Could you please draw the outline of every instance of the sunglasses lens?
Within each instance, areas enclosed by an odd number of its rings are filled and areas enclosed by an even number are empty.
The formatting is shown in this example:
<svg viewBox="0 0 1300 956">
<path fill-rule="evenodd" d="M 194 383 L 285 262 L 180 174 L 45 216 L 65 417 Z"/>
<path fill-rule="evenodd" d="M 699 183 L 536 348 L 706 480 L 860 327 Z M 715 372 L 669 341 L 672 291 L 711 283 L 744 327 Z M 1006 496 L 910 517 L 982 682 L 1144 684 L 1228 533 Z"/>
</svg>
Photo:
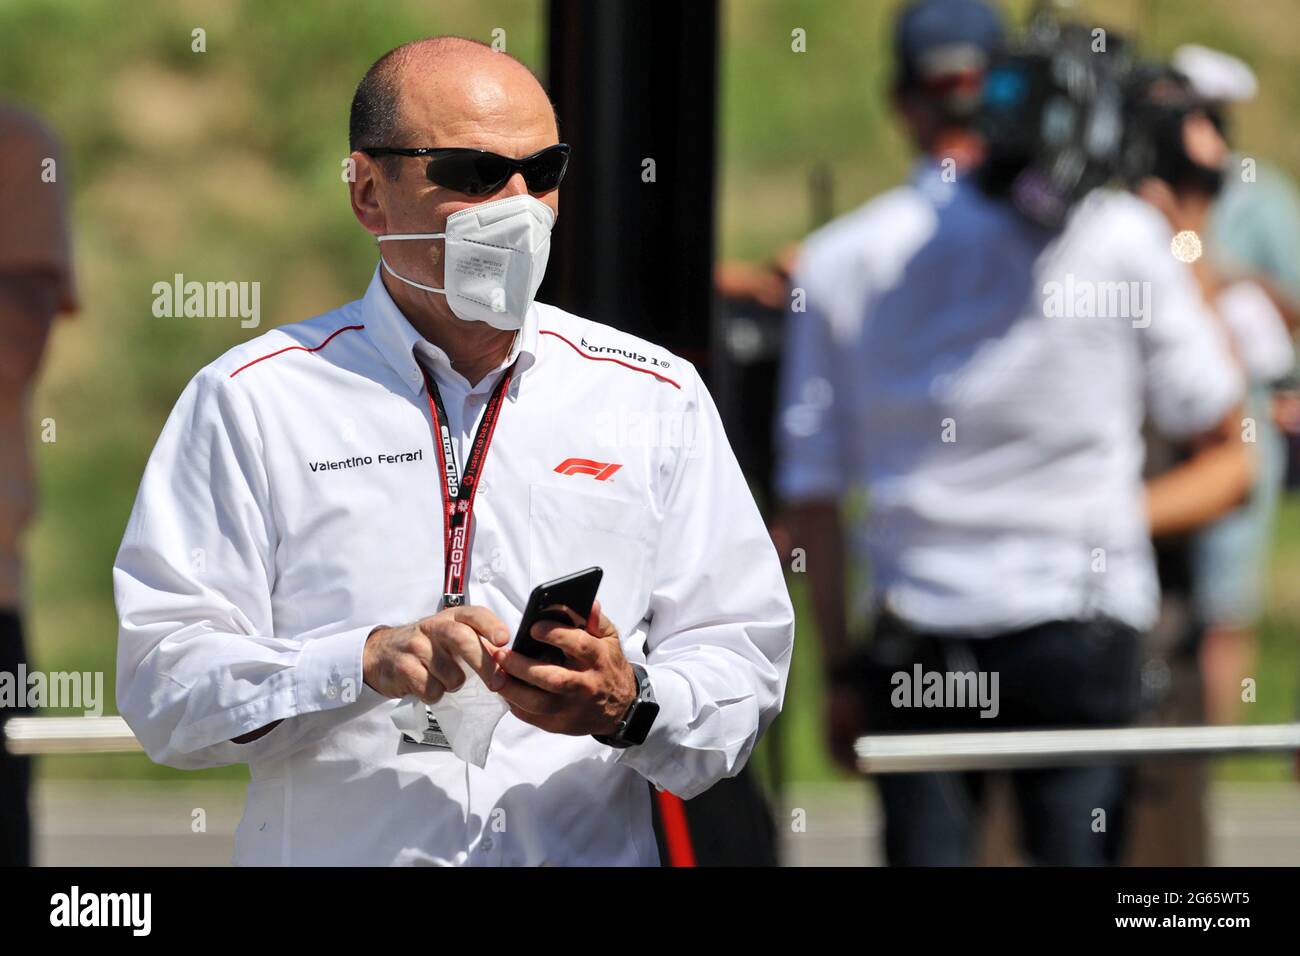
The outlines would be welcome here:
<svg viewBox="0 0 1300 956">
<path fill-rule="evenodd" d="M 567 149 L 560 147 L 554 147 L 544 151 L 529 161 L 524 170 L 525 181 L 530 192 L 537 193 L 548 192 L 558 187 L 566 171 L 569 154 Z"/>
<path fill-rule="evenodd" d="M 426 169 L 427 177 L 437 185 L 469 195 L 483 195 L 493 192 L 502 185 L 509 170 L 505 162 L 498 156 L 468 151 L 464 153 L 445 155 L 431 160 Z"/>
<path fill-rule="evenodd" d="M 489 194 L 501 188 L 515 172 L 517 162 L 492 153 L 465 150 L 436 157 L 427 164 L 426 173 L 429 180 L 439 186 L 472 196 Z M 546 150 L 531 159 L 521 167 L 529 192 L 542 193 L 556 189 L 566 172 L 569 151 L 566 146 L 557 146 Z"/>
</svg>

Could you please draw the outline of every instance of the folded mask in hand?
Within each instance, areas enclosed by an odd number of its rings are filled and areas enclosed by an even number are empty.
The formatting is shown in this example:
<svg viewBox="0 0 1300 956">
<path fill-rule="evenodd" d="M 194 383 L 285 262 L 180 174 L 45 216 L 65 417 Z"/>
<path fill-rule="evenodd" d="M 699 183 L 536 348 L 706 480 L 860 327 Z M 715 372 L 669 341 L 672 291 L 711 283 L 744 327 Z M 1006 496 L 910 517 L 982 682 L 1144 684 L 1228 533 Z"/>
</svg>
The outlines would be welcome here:
<svg viewBox="0 0 1300 956">
<path fill-rule="evenodd" d="M 462 661 L 466 682 L 457 691 L 444 693 L 437 703 L 427 705 L 415 696 L 404 697 L 392 714 L 392 720 L 399 730 L 416 742 L 439 746 L 443 742 L 436 736 L 439 728 L 456 757 L 480 768 L 485 766 L 493 733 L 497 725 L 509 708 L 504 698 L 488 689 L 479 676 Z M 430 717 L 437 723 L 437 727 L 431 727 Z"/>
</svg>

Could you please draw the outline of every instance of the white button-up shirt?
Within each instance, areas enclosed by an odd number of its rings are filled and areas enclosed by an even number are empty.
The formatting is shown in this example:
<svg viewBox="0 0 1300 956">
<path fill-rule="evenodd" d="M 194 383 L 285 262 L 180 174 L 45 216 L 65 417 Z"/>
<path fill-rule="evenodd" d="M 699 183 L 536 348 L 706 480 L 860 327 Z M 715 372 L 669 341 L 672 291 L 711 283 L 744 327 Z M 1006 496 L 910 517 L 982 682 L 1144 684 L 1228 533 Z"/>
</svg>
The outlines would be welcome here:
<svg viewBox="0 0 1300 956">
<path fill-rule="evenodd" d="M 441 750 L 402 741 L 390 718 L 396 705 L 363 683 L 361 649 L 375 626 L 405 624 L 437 612 L 443 588 L 444 529 L 429 402 L 417 353 L 440 384 L 460 462 L 502 367 L 473 386 L 451 370 L 445 353 L 423 340 L 397 309 L 376 273 L 364 299 L 240 345 L 197 374 L 178 401 L 150 459 L 113 573 L 120 627 L 117 698 L 122 713 L 153 760 L 189 769 L 247 761 L 253 775 L 236 842 L 236 862 L 250 864 L 657 864 L 646 780 L 687 798 L 740 769 L 781 706 L 793 642 L 793 615 L 780 566 L 707 392 L 691 364 L 644 340 L 539 303 L 531 308 L 506 364 L 519 358 L 476 493 L 466 601 L 492 609 L 513 633 L 533 585 L 594 564 L 605 569 L 599 597 L 631 661 L 644 662 L 661 710 L 645 744 L 617 751 L 588 737 L 548 734 L 507 714 L 498 725 L 483 770 Z M 282 724 L 248 745 L 230 741 L 279 719 Z"/>
<path fill-rule="evenodd" d="M 793 279 L 807 310 L 791 313 L 778 433 L 781 455 L 777 488 L 790 501 L 837 497 L 854 486 L 866 487 L 871 505 L 864 532 L 875 602 L 922 629 L 981 636 L 1052 620 L 1110 616 L 1144 629 L 1156 619 L 1158 591 L 1144 505 L 1142 424 L 1145 416 L 1174 440 L 1214 427 L 1242 396 L 1243 382 L 1187 267 L 1170 253 L 1171 230 L 1157 212 L 1131 195 L 1098 190 L 1085 200 L 1060 234 L 1049 234 L 963 180 L 947 202 L 935 202 L 914 185 L 890 192 L 811 238 Z"/>
</svg>

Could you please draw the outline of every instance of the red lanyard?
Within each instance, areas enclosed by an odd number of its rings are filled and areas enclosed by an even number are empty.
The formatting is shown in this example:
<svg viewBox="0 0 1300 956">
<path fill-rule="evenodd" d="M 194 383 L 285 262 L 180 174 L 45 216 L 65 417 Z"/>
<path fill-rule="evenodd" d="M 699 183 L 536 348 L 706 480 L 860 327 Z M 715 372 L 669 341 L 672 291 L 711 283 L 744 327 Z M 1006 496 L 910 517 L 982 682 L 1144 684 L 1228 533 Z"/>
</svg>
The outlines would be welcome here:
<svg viewBox="0 0 1300 956">
<path fill-rule="evenodd" d="M 474 500 L 482 467 L 498 420 L 504 397 L 515 368 L 513 363 L 502 375 L 492 392 L 473 438 L 463 475 L 458 468 L 450 434 L 449 421 L 439 389 L 433 377 L 424 369 L 426 383 L 435 432 L 435 442 L 443 478 L 440 483 L 444 513 L 445 567 L 443 607 L 461 606 L 465 599 L 465 573 L 469 556 L 469 537 L 472 521 Z"/>
</svg>

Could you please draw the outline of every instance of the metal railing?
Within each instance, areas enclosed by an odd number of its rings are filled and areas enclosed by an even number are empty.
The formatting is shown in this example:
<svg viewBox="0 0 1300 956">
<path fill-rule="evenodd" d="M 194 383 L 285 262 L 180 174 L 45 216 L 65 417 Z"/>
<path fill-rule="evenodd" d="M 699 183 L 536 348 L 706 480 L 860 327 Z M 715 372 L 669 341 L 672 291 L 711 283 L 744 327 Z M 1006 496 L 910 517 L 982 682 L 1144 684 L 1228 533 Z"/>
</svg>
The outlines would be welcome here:
<svg viewBox="0 0 1300 956">
<path fill-rule="evenodd" d="M 1125 763 L 1159 757 L 1204 756 L 1258 752 L 1300 752 L 1300 723 L 1248 726 L 1155 727 L 864 736 L 855 743 L 859 770 L 868 774 L 1020 768 Z M 13 717 L 5 725 L 5 745 L 10 753 L 31 755 L 141 752 L 141 746 L 121 716 L 102 717 Z"/>
<path fill-rule="evenodd" d="M 1235 753 L 1300 751 L 1300 723 L 1274 725 L 1157 727 L 887 735 L 859 737 L 855 745 L 859 770 L 870 774 L 1022 768 L 1127 763 L 1158 757 L 1209 756 Z"/>
<path fill-rule="evenodd" d="M 80 754 L 142 751 L 142 747 L 124 720 L 118 716 L 103 717 L 12 717 L 4 725 L 5 746 L 10 753 L 30 755 L 53 754 Z"/>
</svg>

